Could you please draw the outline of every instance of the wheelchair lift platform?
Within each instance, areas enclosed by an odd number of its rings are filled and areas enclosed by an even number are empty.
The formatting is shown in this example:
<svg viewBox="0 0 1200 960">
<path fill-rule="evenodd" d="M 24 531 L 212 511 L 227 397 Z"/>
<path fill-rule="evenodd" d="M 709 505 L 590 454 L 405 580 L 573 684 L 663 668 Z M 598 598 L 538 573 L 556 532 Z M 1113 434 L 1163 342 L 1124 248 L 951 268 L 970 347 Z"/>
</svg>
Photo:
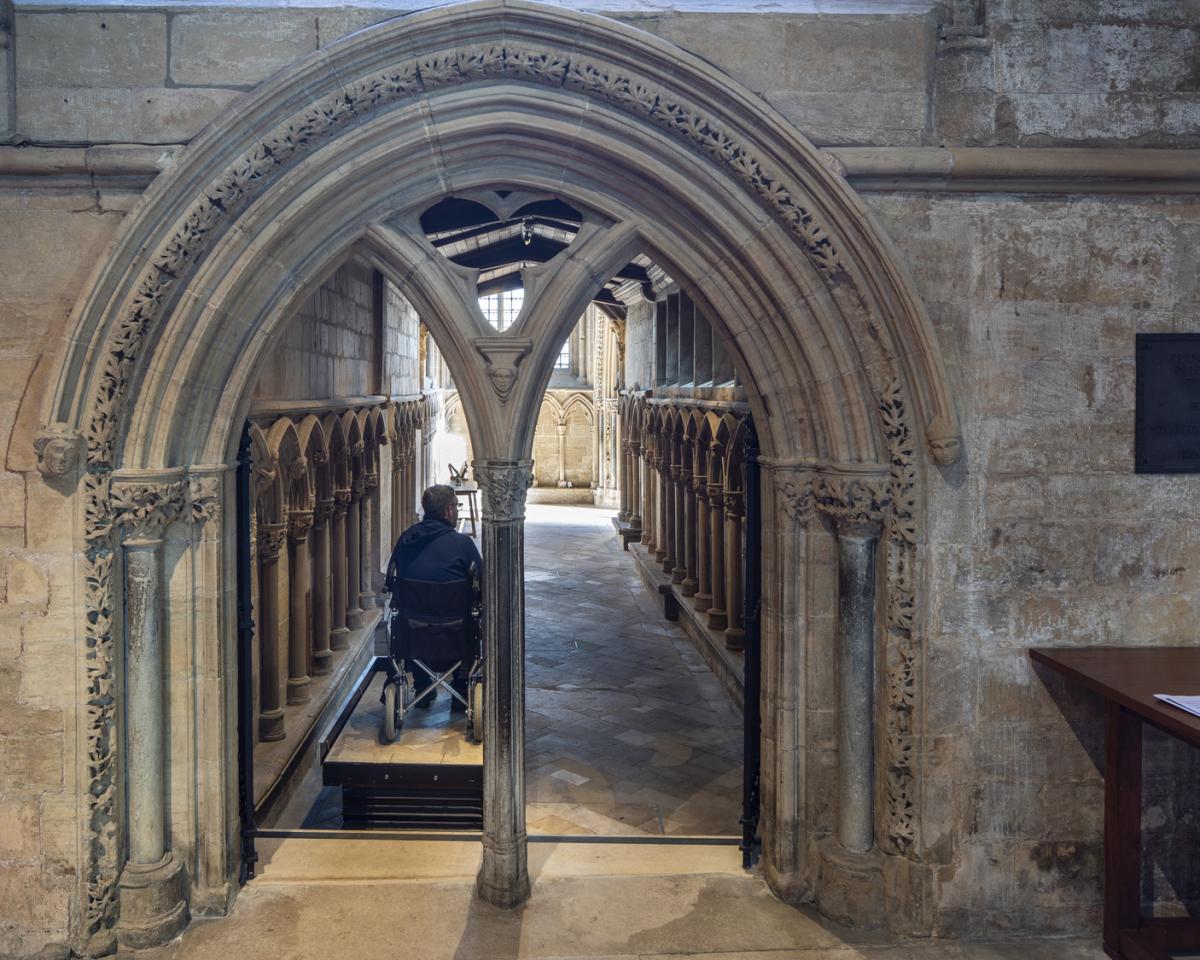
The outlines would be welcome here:
<svg viewBox="0 0 1200 960">
<path fill-rule="evenodd" d="M 344 828 L 475 830 L 482 828 L 483 747 L 467 738 L 465 714 L 450 711 L 450 695 L 443 690 L 430 708 L 410 710 L 395 743 L 381 742 L 383 707 L 380 698 L 385 677 L 384 658 L 377 658 L 363 675 L 322 745 L 322 783 L 342 787 Z"/>
</svg>

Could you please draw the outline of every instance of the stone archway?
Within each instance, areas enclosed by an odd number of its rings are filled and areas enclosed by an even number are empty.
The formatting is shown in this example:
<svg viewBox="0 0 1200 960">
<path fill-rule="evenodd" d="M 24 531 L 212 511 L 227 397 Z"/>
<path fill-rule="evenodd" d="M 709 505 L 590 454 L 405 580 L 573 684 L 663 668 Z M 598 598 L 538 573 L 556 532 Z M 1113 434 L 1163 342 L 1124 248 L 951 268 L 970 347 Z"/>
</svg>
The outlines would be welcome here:
<svg viewBox="0 0 1200 960">
<path fill-rule="evenodd" d="M 647 252 L 688 286 L 718 327 L 749 386 L 764 455 L 765 520 L 774 532 L 765 557 L 764 824 L 768 878 L 778 892 L 794 898 L 841 879 L 879 893 L 890 856 L 903 883 L 919 886 L 920 651 L 917 552 L 921 529 L 923 449 L 943 464 L 957 456 L 958 427 L 930 324 L 886 242 L 846 183 L 826 167 L 817 151 L 758 99 L 709 65 L 656 38 L 605 19 L 520 0 L 482 0 L 404 17 L 358 33 L 297 63 L 249 94 L 238 113 L 210 127 L 152 187 L 77 311 L 39 447 L 46 473 L 68 475 L 79 450 L 80 570 L 87 610 L 78 628 L 88 701 L 82 705 L 80 770 L 88 787 L 78 943 L 97 953 L 112 947 L 120 882 L 121 922 L 130 942 L 160 940 L 186 921 L 185 868 L 196 909 L 219 909 L 232 898 L 230 771 L 214 774 L 179 825 L 141 838 L 134 861 L 122 855 L 128 826 L 118 808 L 117 710 L 137 735 L 143 721 L 114 691 L 117 640 L 150 659 L 126 666 L 154 691 L 156 623 L 138 612 L 188 602 L 211 663 L 228 662 L 233 619 L 223 604 L 232 574 L 231 464 L 257 365 L 289 310 L 353 244 L 362 244 L 408 293 L 438 340 L 473 427 L 477 475 L 483 488 L 491 684 L 482 895 L 496 903 L 516 904 L 526 895 L 522 794 L 522 519 L 533 427 L 555 352 L 599 284 L 635 252 Z M 878 739 L 842 740 L 841 792 L 859 790 L 841 854 L 813 859 L 818 838 L 806 829 L 806 655 L 829 612 L 806 608 L 822 537 L 837 551 L 844 607 L 839 629 L 855 629 L 860 659 L 841 664 L 844 671 L 880 663 L 888 671 Z M 415 227 L 421 208 L 447 194 L 471 196 L 501 187 L 559 196 L 586 212 L 579 236 L 554 262 L 526 271 L 527 308 L 503 335 L 487 328 L 475 304 L 473 275 L 442 260 Z M 145 749 L 167 769 L 136 795 L 151 826 L 164 820 L 162 777 L 228 760 L 232 735 L 225 721 L 202 723 L 196 703 L 228 704 L 229 670 L 214 669 L 189 690 L 168 690 L 171 722 L 195 729 L 193 752 L 151 737 Z M 162 533 L 184 523 L 194 555 L 187 584 L 163 582 Z M 884 623 L 849 615 L 874 608 L 874 583 L 867 568 L 882 530 L 887 588 Z M 873 687 L 846 727 L 874 729 Z M 117 618 L 121 576 L 139 597 Z"/>
</svg>

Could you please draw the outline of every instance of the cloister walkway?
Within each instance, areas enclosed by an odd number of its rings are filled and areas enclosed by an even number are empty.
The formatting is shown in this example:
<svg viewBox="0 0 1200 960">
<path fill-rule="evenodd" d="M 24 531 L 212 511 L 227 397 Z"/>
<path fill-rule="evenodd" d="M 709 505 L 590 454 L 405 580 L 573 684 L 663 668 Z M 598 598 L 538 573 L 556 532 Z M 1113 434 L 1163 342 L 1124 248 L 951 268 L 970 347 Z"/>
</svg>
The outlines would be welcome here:
<svg viewBox="0 0 1200 960">
<path fill-rule="evenodd" d="M 736 834 L 740 829 L 742 717 L 681 627 L 662 618 L 662 600 L 643 585 L 631 556 L 623 552 L 610 522 L 614 511 L 585 507 L 530 505 L 526 520 L 527 816 L 531 834 Z"/>
</svg>

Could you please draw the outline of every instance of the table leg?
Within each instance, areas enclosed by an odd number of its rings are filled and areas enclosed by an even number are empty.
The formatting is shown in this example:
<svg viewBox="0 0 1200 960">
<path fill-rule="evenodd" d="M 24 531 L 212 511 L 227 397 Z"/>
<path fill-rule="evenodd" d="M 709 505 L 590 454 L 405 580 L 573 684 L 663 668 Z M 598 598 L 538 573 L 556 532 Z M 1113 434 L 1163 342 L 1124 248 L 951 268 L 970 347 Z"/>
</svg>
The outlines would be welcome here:
<svg viewBox="0 0 1200 960">
<path fill-rule="evenodd" d="M 1140 899 L 1140 863 L 1142 784 L 1142 721 L 1138 716 L 1111 700 L 1105 700 L 1106 748 L 1104 827 L 1104 881 L 1103 936 L 1105 952 L 1118 960 L 1122 959 L 1121 932 L 1137 931 L 1142 923 Z"/>
</svg>

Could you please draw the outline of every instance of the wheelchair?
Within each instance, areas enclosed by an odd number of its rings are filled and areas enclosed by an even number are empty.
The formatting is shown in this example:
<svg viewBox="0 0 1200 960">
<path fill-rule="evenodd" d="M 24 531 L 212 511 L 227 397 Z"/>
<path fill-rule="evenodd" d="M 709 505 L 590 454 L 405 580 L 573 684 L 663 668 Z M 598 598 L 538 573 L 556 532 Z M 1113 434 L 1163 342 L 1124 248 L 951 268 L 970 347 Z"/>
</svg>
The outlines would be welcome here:
<svg viewBox="0 0 1200 960">
<path fill-rule="evenodd" d="M 483 700 L 481 604 L 477 571 L 472 567 L 471 578 L 448 582 L 399 580 L 393 588 L 389 632 L 389 654 L 385 667 L 387 674 L 381 699 L 384 707 L 381 734 L 384 743 L 395 742 L 407 714 L 424 698 L 432 695 L 440 685 L 465 707 L 468 738 L 475 743 L 483 743 Z M 450 680 L 463 663 L 470 663 L 466 698 L 452 687 Z M 431 680 L 427 686 L 417 691 L 409 665 L 419 668 Z"/>
</svg>

